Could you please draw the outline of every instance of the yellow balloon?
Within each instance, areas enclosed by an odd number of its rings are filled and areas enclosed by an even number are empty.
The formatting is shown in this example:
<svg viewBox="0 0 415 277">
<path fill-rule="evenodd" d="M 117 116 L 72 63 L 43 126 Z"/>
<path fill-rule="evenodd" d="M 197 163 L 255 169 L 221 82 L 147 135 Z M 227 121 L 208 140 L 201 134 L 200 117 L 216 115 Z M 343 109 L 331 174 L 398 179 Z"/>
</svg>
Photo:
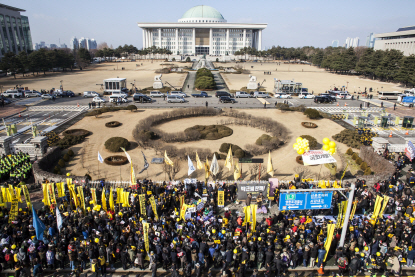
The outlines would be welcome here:
<svg viewBox="0 0 415 277">
<path fill-rule="evenodd" d="M 304 149 L 300 149 L 296 151 L 298 152 L 297 153 L 300 155 L 302 155 L 304 153 Z"/>
<path fill-rule="evenodd" d="M 297 143 L 300 143 L 302 140 L 301 136 L 300 138 L 299 136 L 296 140 Z"/>
<path fill-rule="evenodd" d="M 323 146 L 323 150 L 326 151 L 330 150 L 329 149 L 329 146 L 325 144 Z"/>
<path fill-rule="evenodd" d="M 337 144 L 333 141 L 329 141 L 331 142 L 329 144 L 330 148 L 334 148 L 336 145 Z"/>
<path fill-rule="evenodd" d="M 293 146 L 294 150 L 298 145 L 297 143 L 294 143 Z"/>
<path fill-rule="evenodd" d="M 329 144 L 330 143 L 330 139 L 328 138 L 324 138 L 323 141 L 324 144 Z"/>
</svg>

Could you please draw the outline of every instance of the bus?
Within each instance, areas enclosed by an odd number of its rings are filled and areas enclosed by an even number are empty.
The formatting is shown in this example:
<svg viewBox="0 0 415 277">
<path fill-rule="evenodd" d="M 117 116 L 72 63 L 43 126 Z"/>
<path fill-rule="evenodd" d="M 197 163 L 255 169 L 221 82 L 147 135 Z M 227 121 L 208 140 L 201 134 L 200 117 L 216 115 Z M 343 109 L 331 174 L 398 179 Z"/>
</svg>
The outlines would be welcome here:
<svg viewBox="0 0 415 277">
<path fill-rule="evenodd" d="M 403 94 L 401 93 L 396 91 L 390 92 L 380 92 L 382 91 L 378 92 L 378 99 L 385 100 L 397 100 L 399 95 Z"/>
</svg>

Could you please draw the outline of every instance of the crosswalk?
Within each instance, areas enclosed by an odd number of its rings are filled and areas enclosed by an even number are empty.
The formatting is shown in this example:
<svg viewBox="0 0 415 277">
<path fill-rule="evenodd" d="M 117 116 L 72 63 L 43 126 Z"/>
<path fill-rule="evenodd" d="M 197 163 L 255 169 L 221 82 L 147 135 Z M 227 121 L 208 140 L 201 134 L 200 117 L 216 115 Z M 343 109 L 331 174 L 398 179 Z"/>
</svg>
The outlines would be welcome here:
<svg viewBox="0 0 415 277">
<path fill-rule="evenodd" d="M 51 106 L 35 106 L 29 107 L 29 111 L 78 111 L 80 112 L 88 110 L 89 108 L 88 106 L 84 106 L 80 105 L 81 106 L 73 105 L 75 106 L 65 105 L 54 106 L 50 105 Z"/>
<path fill-rule="evenodd" d="M 255 98 L 263 104 L 265 104 L 269 105 L 270 103 L 268 101 L 263 98 Z"/>
<path fill-rule="evenodd" d="M 340 107 L 337 106 L 333 107 L 307 107 L 309 108 L 318 110 L 323 112 L 330 113 L 340 113 L 344 112 L 349 113 L 353 113 L 362 112 L 363 110 L 358 107 Z M 373 108 L 369 108 L 363 109 L 367 112 L 373 113 L 376 112 L 382 112 L 383 110 L 382 108 L 376 107 L 371 107 Z"/>
</svg>

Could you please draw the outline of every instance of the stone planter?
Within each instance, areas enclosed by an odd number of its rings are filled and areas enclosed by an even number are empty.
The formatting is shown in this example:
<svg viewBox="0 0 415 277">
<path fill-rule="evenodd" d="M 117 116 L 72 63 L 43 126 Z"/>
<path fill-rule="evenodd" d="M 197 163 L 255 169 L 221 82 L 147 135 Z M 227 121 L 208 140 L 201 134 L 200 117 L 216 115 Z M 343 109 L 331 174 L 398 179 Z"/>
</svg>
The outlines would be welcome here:
<svg viewBox="0 0 415 277">
<path fill-rule="evenodd" d="M 91 134 L 92 133 L 88 131 L 83 129 L 69 129 L 71 130 L 67 130 L 62 133 L 65 136 L 69 135 L 76 136 L 87 136 Z"/>
<path fill-rule="evenodd" d="M 301 165 L 303 165 L 303 162 L 301 154 L 300 156 L 297 156 L 296 158 L 296 162 Z"/>
<path fill-rule="evenodd" d="M 123 156 L 116 155 L 118 156 L 110 156 L 104 159 L 104 162 L 109 165 L 117 166 L 126 164 L 128 161 L 127 157 Z"/>
<path fill-rule="evenodd" d="M 302 122 L 301 125 L 306 128 L 317 128 L 318 126 L 317 124 L 310 122 Z"/>
<path fill-rule="evenodd" d="M 117 127 L 122 125 L 123 124 L 117 121 L 110 121 L 112 122 L 107 122 L 105 125 L 106 127 L 113 128 Z"/>
</svg>

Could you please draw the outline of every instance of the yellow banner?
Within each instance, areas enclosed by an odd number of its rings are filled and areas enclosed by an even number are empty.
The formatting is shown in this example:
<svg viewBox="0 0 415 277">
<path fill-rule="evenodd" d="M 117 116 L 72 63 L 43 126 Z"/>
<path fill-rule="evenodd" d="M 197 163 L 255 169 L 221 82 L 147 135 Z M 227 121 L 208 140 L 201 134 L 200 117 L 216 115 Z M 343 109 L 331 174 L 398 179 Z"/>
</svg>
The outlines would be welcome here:
<svg viewBox="0 0 415 277">
<path fill-rule="evenodd" d="M 247 215 L 246 217 L 247 210 L 247 206 L 244 206 L 243 209 L 244 215 L 245 213 L 244 222 L 242 223 L 246 224 L 247 220 Z"/>
<path fill-rule="evenodd" d="M 149 238 L 148 233 L 149 227 L 149 223 L 143 223 L 143 233 L 145 244 L 145 248 L 148 256 L 149 252 Z"/>
<path fill-rule="evenodd" d="M 145 195 L 144 194 L 140 194 L 139 196 L 140 208 L 140 212 L 143 217 L 146 216 L 145 198 Z"/>
<path fill-rule="evenodd" d="M 251 208 L 252 212 L 252 233 L 255 232 L 256 224 L 256 217 L 257 209 L 257 205 L 255 204 L 254 206 L 253 204 Z"/>
<path fill-rule="evenodd" d="M 5 190 L 6 198 L 6 202 L 10 202 L 11 204 L 12 198 L 10 194 L 9 188 L 4 188 Z"/>
<path fill-rule="evenodd" d="M 214 240 L 214 243 L 217 244 L 221 244 L 221 241 L 219 240 Z"/>
<path fill-rule="evenodd" d="M 344 201 L 338 204 L 339 212 L 337 219 L 336 226 L 336 228 L 340 228 L 341 224 L 342 215 L 343 209 L 343 205 Z"/>
<path fill-rule="evenodd" d="M 62 187 L 61 189 L 62 183 L 58 182 L 56 184 L 56 188 L 58 192 L 58 197 L 60 197 L 58 198 L 63 197 L 62 192 Z"/>
<path fill-rule="evenodd" d="M 103 210 L 106 211 L 107 211 L 106 201 L 105 188 L 103 188 L 101 198 L 101 203 L 102 201 L 101 205 Z"/>
<path fill-rule="evenodd" d="M 15 192 L 14 194 L 14 189 L 12 185 L 9 185 L 9 192 L 11 197 L 11 201 L 12 200 L 16 198 Z"/>
<path fill-rule="evenodd" d="M 372 217 L 375 221 L 376 223 L 376 220 L 379 214 L 380 210 L 382 206 L 381 203 L 383 199 L 382 197 L 378 196 L 377 195 L 376 200 L 374 210 Z"/>
<path fill-rule="evenodd" d="M 72 185 L 72 178 L 66 178 L 68 187 L 71 185 Z"/>
<path fill-rule="evenodd" d="M 218 191 L 218 207 L 224 207 L 225 203 L 224 195 L 224 191 Z"/>
<path fill-rule="evenodd" d="M 91 190 L 91 193 L 93 204 L 95 207 L 97 204 L 96 189 L 94 188 L 89 189 Z"/>
<path fill-rule="evenodd" d="M 4 197 L 3 188 L 1 188 L 0 193 L 0 204 L 6 203 L 5 202 Z"/>
<path fill-rule="evenodd" d="M 60 185 L 61 191 L 61 196 L 59 197 L 64 197 L 65 195 L 65 183 L 63 182 L 61 182 L 61 187 Z"/>
<path fill-rule="evenodd" d="M 22 203 L 21 194 L 21 190 L 23 189 L 16 187 L 16 194 L 17 200 L 21 203 Z"/>
<path fill-rule="evenodd" d="M 114 211 L 114 207 L 113 192 L 113 188 L 110 188 L 109 203 L 111 212 L 112 211 Z"/>
<path fill-rule="evenodd" d="M 344 202 L 343 206 L 343 210 L 342 221 L 341 225 L 343 225 L 346 214 L 348 204 L 348 200 L 344 201 L 342 202 Z"/>
<path fill-rule="evenodd" d="M 158 217 L 156 204 L 155 201 L 154 196 L 151 196 L 150 199 L 150 201 L 153 211 L 154 212 L 156 221 L 158 221 Z"/>
<path fill-rule="evenodd" d="M 324 263 L 326 259 L 329 252 L 330 248 L 333 238 L 335 227 L 335 225 L 333 224 L 328 224 L 327 229 L 327 235 L 326 241 L 324 245 L 324 249 L 325 247 L 326 253 L 323 261 Z"/>
<path fill-rule="evenodd" d="M 28 189 L 26 185 L 24 185 L 23 188 L 23 190 L 26 202 L 29 212 L 32 210 L 32 206 L 30 196 Z"/>
<path fill-rule="evenodd" d="M 182 197 L 181 195 L 179 199 L 180 201 L 180 209 L 181 209 L 184 203 L 185 196 L 183 194 Z"/>
<path fill-rule="evenodd" d="M 50 204 L 56 205 L 55 193 L 54 188 L 54 184 L 52 183 L 48 183 L 47 185 L 48 193 Z"/>
<path fill-rule="evenodd" d="M 127 207 L 131 207 L 129 203 L 129 196 L 130 192 L 124 192 L 124 206 Z"/>
<path fill-rule="evenodd" d="M 245 214 L 246 222 L 250 222 L 250 218 L 251 210 L 249 205 L 248 207 L 247 205 Z"/>
<path fill-rule="evenodd" d="M 10 212 L 8 224 L 9 222 L 9 224 L 17 217 L 18 213 L 18 200 L 14 198 L 11 203 L 11 207 Z"/>
<path fill-rule="evenodd" d="M 187 209 L 187 205 L 185 204 L 184 203 L 180 211 L 180 217 L 181 219 L 185 219 L 185 214 Z"/>
<path fill-rule="evenodd" d="M 73 199 L 75 206 L 76 207 L 80 206 L 79 205 L 79 204 L 76 194 L 74 187 L 76 186 L 72 185 L 68 185 L 68 188 Z"/>
<path fill-rule="evenodd" d="M 2 203 L 4 203 L 8 202 L 8 198 L 7 196 L 6 189 L 5 187 L 1 187 L 1 192 L 3 201 L 2 199 Z"/>
<path fill-rule="evenodd" d="M 83 188 L 82 186 L 78 186 L 78 192 L 80 196 L 81 207 L 83 210 L 84 212 L 85 210 L 85 200 L 83 192 Z"/>
<path fill-rule="evenodd" d="M 383 216 L 384 211 L 387 206 L 387 205 L 389 201 L 390 197 L 386 196 L 384 196 L 383 201 L 382 207 L 380 213 L 379 212 L 379 217 L 382 218 Z"/>
<path fill-rule="evenodd" d="M 353 207 L 351 212 L 350 217 L 349 219 L 352 220 L 354 216 L 357 206 L 357 201 L 354 201 L 353 203 Z"/>
<path fill-rule="evenodd" d="M 47 184 L 42 184 L 43 196 L 43 200 L 41 201 L 45 204 L 43 205 L 50 206 L 49 197 L 48 198 Z"/>
<path fill-rule="evenodd" d="M 116 204 L 120 204 L 121 203 L 120 199 L 121 201 L 120 190 L 122 189 L 117 187 L 116 190 L 117 195 Z"/>
</svg>

